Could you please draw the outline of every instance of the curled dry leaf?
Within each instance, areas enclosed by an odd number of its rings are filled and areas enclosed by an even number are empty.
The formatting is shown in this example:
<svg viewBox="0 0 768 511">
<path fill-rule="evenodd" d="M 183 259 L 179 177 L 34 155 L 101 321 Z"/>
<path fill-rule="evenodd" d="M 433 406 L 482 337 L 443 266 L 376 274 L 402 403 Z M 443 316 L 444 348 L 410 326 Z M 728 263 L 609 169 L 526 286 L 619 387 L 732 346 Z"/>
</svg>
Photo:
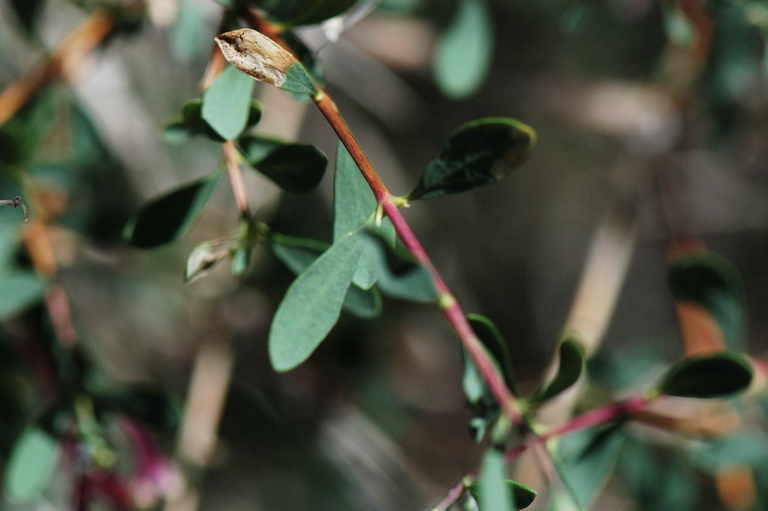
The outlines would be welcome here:
<svg viewBox="0 0 768 511">
<path fill-rule="evenodd" d="M 218 35 L 215 40 L 227 61 L 239 70 L 251 76 L 257 80 L 281 87 L 286 80 L 288 68 L 297 62 L 292 54 L 268 37 L 253 29 L 238 29 Z"/>
<path fill-rule="evenodd" d="M 225 239 L 213 240 L 205 242 L 197 246 L 190 254 L 188 258 L 185 273 L 185 281 L 188 283 L 198 279 L 205 275 L 219 262 L 230 257 L 238 243 L 236 239 L 227 238 Z"/>
</svg>

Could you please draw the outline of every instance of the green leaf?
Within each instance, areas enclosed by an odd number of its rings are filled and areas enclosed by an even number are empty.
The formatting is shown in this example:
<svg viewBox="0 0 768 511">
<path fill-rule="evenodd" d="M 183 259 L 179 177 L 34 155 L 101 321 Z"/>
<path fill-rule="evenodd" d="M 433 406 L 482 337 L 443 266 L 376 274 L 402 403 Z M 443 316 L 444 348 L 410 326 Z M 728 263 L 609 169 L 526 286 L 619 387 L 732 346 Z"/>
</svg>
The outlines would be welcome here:
<svg viewBox="0 0 768 511">
<path fill-rule="evenodd" d="M 713 317 L 719 326 L 729 347 L 734 350 L 740 350 L 743 346 L 746 326 L 743 282 L 737 269 L 726 259 L 712 252 L 702 251 L 678 258 L 671 263 L 668 270 L 668 281 L 674 297 L 676 301 L 694 303 L 706 309 Z"/>
<path fill-rule="evenodd" d="M 334 185 L 334 239 L 337 239 L 366 225 L 372 218 L 377 205 L 377 201 L 354 161 L 344 146 L 339 141 L 337 148 L 336 170 Z M 374 285 L 378 278 L 379 268 L 376 242 L 367 237 L 364 241 L 363 254 L 360 260 L 354 279 L 355 284 L 364 289 L 368 289 Z"/>
<path fill-rule="evenodd" d="M 745 390 L 750 384 L 752 380 L 752 368 L 748 360 L 738 354 L 724 352 L 708 355 L 687 357 L 671 367 L 663 377 L 658 387 L 660 393 L 673 396 L 697 398 L 709 398 L 725 396 Z"/>
<path fill-rule="evenodd" d="M 497 364 L 499 370 L 508 386 L 514 387 L 514 380 L 511 370 L 511 359 L 506 340 L 493 322 L 488 318 L 482 315 L 474 313 L 469 313 L 466 316 L 475 334 L 492 357 L 493 361 Z"/>
<path fill-rule="evenodd" d="M 344 146 L 339 141 L 337 148 L 336 170 L 334 184 L 334 239 L 338 239 L 343 236 L 358 229 L 370 220 L 377 206 L 377 201 L 354 161 Z"/>
<path fill-rule="evenodd" d="M 204 136 L 218 143 L 226 141 L 202 118 L 202 112 L 203 104 L 201 99 L 194 99 L 189 101 L 183 106 L 181 118 L 174 121 L 166 125 L 164 129 L 163 137 L 166 142 L 172 144 L 180 144 L 186 142 L 194 136 L 199 135 Z M 244 131 L 249 129 L 256 125 L 260 121 L 261 115 L 261 105 L 258 101 L 254 100 L 250 104 L 247 122 Z"/>
<path fill-rule="evenodd" d="M 274 317 L 269 334 L 269 356 L 274 369 L 281 372 L 291 370 L 306 360 L 325 338 L 338 319 L 347 290 L 351 282 L 362 251 L 361 237 L 353 234 L 339 239 L 304 271 L 289 288 Z"/>
<path fill-rule="evenodd" d="M 237 140 L 239 146 L 250 166 L 268 177 L 284 190 L 293 193 L 306 193 L 314 189 L 320 182 L 325 172 L 327 164 L 327 159 L 323 153 L 313 146 L 286 142 L 277 139 L 253 136 L 244 136 Z"/>
<path fill-rule="evenodd" d="M 138 213 L 126 226 L 124 236 L 130 243 L 141 248 L 153 248 L 170 242 L 183 235 L 204 206 L 214 189 L 221 174 L 216 172 L 211 175 L 199 179 L 152 200 L 145 204 Z"/>
<path fill-rule="evenodd" d="M 493 51 L 493 30 L 486 0 L 462 0 L 451 24 L 441 36 L 437 44 L 434 62 L 434 70 L 437 83 L 444 94 L 455 99 L 463 98 L 473 93 L 481 84 L 487 75 Z"/>
<path fill-rule="evenodd" d="M 479 442 L 483 440 L 485 434 L 496 421 L 499 416 L 499 406 L 492 392 L 486 385 L 479 371 L 468 353 L 462 348 L 464 363 L 464 371 L 462 383 L 465 396 L 475 415 L 470 422 L 470 430 L 475 441 Z M 505 340 L 491 320 L 478 314 L 468 314 L 467 319 L 489 357 L 510 388 L 514 389 L 513 380 L 509 366 L 509 355 Z"/>
<path fill-rule="evenodd" d="M 230 65 L 218 76 L 203 95 L 202 117 L 224 140 L 232 140 L 238 137 L 245 128 L 248 120 L 254 81 Z"/>
<path fill-rule="evenodd" d="M 524 509 L 531 505 L 538 493 L 532 489 L 513 480 L 508 479 L 505 481 L 513 496 L 512 506 L 517 506 L 512 509 Z M 473 497 L 478 498 L 478 492 L 479 490 L 477 482 L 474 482 L 467 487 Z"/>
<path fill-rule="evenodd" d="M 205 39 L 200 35 L 206 31 L 204 13 L 198 4 L 188 0 L 184 0 L 179 3 L 179 10 L 178 15 L 169 35 L 171 52 L 175 59 L 183 63 L 188 63 L 198 56 L 202 55 L 206 47 Z"/>
<path fill-rule="evenodd" d="M 299 25 L 316 24 L 341 14 L 355 4 L 357 0 L 259 0 L 255 3 L 268 14 L 269 18 L 284 25 Z"/>
<path fill-rule="evenodd" d="M 572 338 L 567 338 L 559 344 L 559 364 L 557 372 L 552 380 L 537 390 L 529 401 L 531 404 L 538 405 L 557 396 L 577 382 L 584 368 L 585 355 L 583 348 L 579 342 Z"/>
<path fill-rule="evenodd" d="M 289 67 L 286 72 L 285 80 L 279 89 L 301 95 L 314 95 L 317 91 L 314 79 L 307 70 L 300 62 L 296 62 Z"/>
<path fill-rule="evenodd" d="M 428 164 L 417 187 L 407 196 L 411 200 L 438 197 L 446 194 L 463 192 L 473 188 L 494 183 L 506 176 L 515 168 L 526 161 L 536 141 L 536 135 L 533 129 L 524 124 L 509 118 L 484 118 L 464 124 L 453 134 L 439 156 Z"/>
<path fill-rule="evenodd" d="M 0 273 L 0 289 L 2 289 L 2 293 L 0 293 L 0 320 L 11 317 L 33 304 L 41 300 L 44 292 L 45 286 L 38 276 L 31 272 L 14 271 L 9 273 Z"/>
<path fill-rule="evenodd" d="M 274 233 L 272 237 L 272 249 L 278 259 L 282 262 L 294 273 L 300 274 L 308 267 L 328 248 L 329 244 L 315 240 L 295 237 Z M 379 316 L 383 306 L 380 292 L 375 288 L 364 290 L 352 284 L 348 290 L 344 300 L 343 307 L 344 311 L 363 319 L 369 319 Z"/>
<path fill-rule="evenodd" d="M 503 454 L 495 449 L 491 448 L 486 451 L 482 464 L 477 486 L 478 498 L 481 510 L 486 511 L 513 511 L 518 509 L 514 500 L 515 494 L 507 483 L 505 463 Z"/>
<path fill-rule="evenodd" d="M 386 250 L 396 244 L 392 236 L 396 236 L 393 229 L 390 233 L 391 224 L 387 218 L 380 227 L 370 227 L 366 233 L 375 246 L 368 248 L 373 252 L 365 255 L 370 258 L 368 263 L 376 280 L 376 284 L 383 293 L 390 297 L 421 303 L 434 303 L 438 298 L 429 272 L 419 264 L 411 263 L 410 258 L 406 261 L 407 267 L 396 273 L 389 266 Z M 396 256 L 403 256 L 397 250 L 392 249 Z"/>
<path fill-rule="evenodd" d="M 30 428 L 25 431 L 14 446 L 10 456 L 5 477 L 5 488 L 7 497 L 12 500 L 19 501 L 28 500 L 37 496 L 46 488 L 54 470 L 59 454 L 58 444 L 46 434 L 35 428 Z"/>
<path fill-rule="evenodd" d="M 575 432 L 557 439 L 557 452 L 552 454 L 555 459 L 555 467 L 563 482 L 582 509 L 590 509 L 595 499 L 613 472 L 624 444 L 625 436 L 620 425 L 612 425 L 608 427 L 596 428 Z"/>
</svg>

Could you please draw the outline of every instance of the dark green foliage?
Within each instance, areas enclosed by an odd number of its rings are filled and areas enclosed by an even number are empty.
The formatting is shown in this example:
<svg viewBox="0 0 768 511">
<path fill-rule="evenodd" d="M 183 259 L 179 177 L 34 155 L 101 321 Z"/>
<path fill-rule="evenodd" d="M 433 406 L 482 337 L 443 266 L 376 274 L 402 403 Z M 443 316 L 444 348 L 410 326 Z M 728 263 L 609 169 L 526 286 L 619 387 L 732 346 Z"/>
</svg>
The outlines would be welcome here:
<svg viewBox="0 0 768 511">
<path fill-rule="evenodd" d="M 183 234 L 202 209 L 213 191 L 221 174 L 215 173 L 178 188 L 146 203 L 126 227 L 124 234 L 125 238 L 132 244 L 140 248 L 154 248 L 173 241 Z"/>
<path fill-rule="evenodd" d="M 543 386 L 531 397 L 530 402 L 537 405 L 555 397 L 572 386 L 573 384 L 577 382 L 583 370 L 585 357 L 584 350 L 579 342 L 571 338 L 567 338 L 559 344 L 559 364 L 557 372 L 552 380 Z"/>
<path fill-rule="evenodd" d="M 468 353 L 462 349 L 464 361 L 463 388 L 468 403 L 474 415 L 470 422 L 470 432 L 476 441 L 482 441 L 487 433 L 499 417 L 500 408 L 492 392 L 486 385 L 480 373 Z M 514 390 L 514 383 L 509 364 L 509 356 L 506 341 L 491 320 L 478 314 L 468 314 L 467 319 L 488 355 L 494 363 L 497 370 L 510 388 Z"/>
<path fill-rule="evenodd" d="M 692 302 L 706 309 L 717 322 L 730 348 L 737 350 L 742 348 L 745 325 L 743 286 L 738 270 L 726 259 L 712 252 L 701 251 L 675 259 L 668 269 L 668 280 L 675 300 L 682 302 Z"/>
<path fill-rule="evenodd" d="M 306 25 L 319 23 L 342 13 L 355 4 L 357 0 L 255 0 L 253 3 L 263 9 L 271 19 L 285 25 Z"/>
<path fill-rule="evenodd" d="M 507 118 L 486 118 L 466 123 L 453 134 L 439 156 L 428 164 L 416 188 L 407 197 L 412 200 L 437 197 L 451 193 L 459 193 L 481 186 L 492 184 L 505 177 L 515 168 L 527 160 L 536 141 L 536 134 L 531 128 L 517 121 Z"/>
<path fill-rule="evenodd" d="M 327 159 L 323 153 L 313 146 L 309 145 L 284 142 L 278 139 L 254 136 L 244 136 L 237 140 L 239 147 L 249 165 L 268 177 L 284 190 L 293 193 L 306 193 L 314 189 L 320 182 L 325 172 L 327 164 Z"/>
<path fill-rule="evenodd" d="M 668 395 L 683 397 L 704 398 L 721 397 L 742 391 L 748 387 L 752 380 L 752 369 L 750 363 L 742 356 L 732 353 L 718 353 L 711 355 L 695 356 L 689 357 L 679 362 L 667 371 L 658 387 L 659 392 Z"/>
<path fill-rule="evenodd" d="M 46 3 L 46 0 L 9 0 L 9 3 L 19 23 L 28 37 L 34 37 L 35 29 L 40 15 Z"/>
</svg>

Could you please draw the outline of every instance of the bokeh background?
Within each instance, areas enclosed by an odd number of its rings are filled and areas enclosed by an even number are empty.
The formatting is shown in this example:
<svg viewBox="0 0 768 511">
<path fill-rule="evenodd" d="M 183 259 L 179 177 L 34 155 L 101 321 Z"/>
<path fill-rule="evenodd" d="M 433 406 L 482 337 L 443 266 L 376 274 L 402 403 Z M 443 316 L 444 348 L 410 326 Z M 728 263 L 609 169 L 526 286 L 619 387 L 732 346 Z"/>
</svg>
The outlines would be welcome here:
<svg viewBox="0 0 768 511">
<path fill-rule="evenodd" d="M 604 369 L 577 409 L 640 389 L 666 364 L 682 356 L 683 348 L 667 279 L 666 244 L 673 234 L 696 239 L 734 263 L 744 277 L 745 351 L 759 358 L 766 349 L 768 182 L 765 170 L 767 2 L 742 0 L 701 2 L 713 22 L 712 46 L 700 70 L 687 71 L 686 51 L 698 35 L 671 2 L 648 0 L 465 1 L 484 4 L 489 18 L 471 27 L 484 61 L 470 48 L 452 57 L 446 70 L 435 72 L 440 46 L 466 2 L 426 0 L 359 1 L 354 21 L 337 38 L 334 24 L 298 30 L 321 64 L 328 88 L 382 177 L 395 193 L 407 193 L 454 129 L 466 121 L 489 116 L 515 117 L 537 129 L 538 144 L 529 162 L 498 184 L 464 194 L 417 202 L 404 213 L 467 311 L 490 316 L 509 341 L 515 375 L 522 389 L 532 389 L 542 377 L 569 312 L 593 235 L 617 203 L 631 202 L 635 227 L 628 271 L 593 366 Z M 235 278 L 226 265 L 187 285 L 182 277 L 188 253 L 203 241 L 227 235 L 237 227 L 238 213 L 224 179 L 191 230 L 176 242 L 157 250 L 137 250 L 122 240 L 123 227 L 145 201 L 222 166 L 220 145 L 199 137 L 177 146 L 163 139 L 163 126 L 178 116 L 185 101 L 197 97 L 224 7 L 213 0 L 151 0 L 119 3 L 119 22 L 101 45 L 60 78 L 42 87 L 3 128 L 13 134 L 0 143 L 0 198 L 25 197 L 33 220 L 44 213 L 57 270 L 52 279 L 67 295 L 78 343 L 93 373 L 112 386 L 146 389 L 179 405 L 152 430 L 163 453 L 177 450 L 178 427 L 197 357 L 206 346 L 227 346 L 215 352 L 211 379 L 232 367 L 215 449 L 194 472 L 199 509 L 426 510 L 466 473 L 476 470 L 481 450 L 467 434 L 468 413 L 461 388 L 462 360 L 458 341 L 435 307 L 387 300 L 381 317 L 367 321 L 345 316 L 310 360 L 295 371 L 277 375 L 269 366 L 266 343 L 271 318 L 293 276 L 266 247 L 256 250 L 247 277 Z M 55 401 L 39 383 L 34 351 L 56 352 L 56 340 L 34 279 L 21 214 L 6 207 L 0 211 L 2 261 L 33 280 L 0 288 L 5 437 L 1 447 L 6 459 L 16 436 Z M 90 2 L 3 0 L 0 4 L 0 83 L 4 88 L 26 76 L 94 10 Z M 263 176 L 244 167 L 250 206 L 274 231 L 329 241 L 332 234 L 332 165 L 318 189 L 309 195 L 286 194 Z M 714 480 L 692 462 L 668 504 L 644 500 L 620 468 L 593 509 L 763 509 L 728 502 Z M 313 106 L 260 83 L 255 92 L 265 112 L 256 132 L 317 145 L 333 162 L 337 140 Z M 6 504 L 8 509 L 67 509 L 67 482 L 54 482 L 35 503 Z M 697 441 L 647 432 L 659 463 Z M 451 74 L 476 73 L 482 78 L 463 92 L 452 89 Z M 21 164 L 12 156 L 28 143 L 33 153 Z M 600 386 L 626 377 L 630 385 Z M 53 478 L 68 480 L 64 469 Z"/>
</svg>

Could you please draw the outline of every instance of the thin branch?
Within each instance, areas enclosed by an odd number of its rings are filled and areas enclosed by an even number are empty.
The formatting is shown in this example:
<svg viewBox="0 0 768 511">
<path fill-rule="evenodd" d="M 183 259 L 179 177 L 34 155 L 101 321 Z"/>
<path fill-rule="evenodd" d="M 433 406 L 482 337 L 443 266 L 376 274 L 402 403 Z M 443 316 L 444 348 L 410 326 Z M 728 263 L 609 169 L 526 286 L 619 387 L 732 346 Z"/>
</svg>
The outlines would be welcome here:
<svg viewBox="0 0 768 511">
<path fill-rule="evenodd" d="M 97 47 L 113 27 L 113 18 L 105 9 L 97 9 L 60 44 L 50 57 L 22 78 L 6 87 L 0 94 L 0 127 L 9 120 L 39 89 L 62 76 L 71 79 L 81 63 L 84 57 Z"/>
<path fill-rule="evenodd" d="M 467 321 L 464 312 L 398 208 L 387 188 L 372 165 L 341 115 L 338 108 L 326 91 L 318 87 L 318 92 L 312 97 L 315 103 L 355 162 L 384 212 L 390 219 L 400 240 L 416 259 L 429 273 L 438 295 L 438 303 L 444 315 L 457 334 L 495 398 L 513 424 L 519 423 L 522 417 L 515 399 Z"/>
<path fill-rule="evenodd" d="M 239 154 L 232 140 L 222 144 L 222 149 L 225 163 L 236 204 L 243 218 L 249 218 L 251 214 L 248 202 L 241 170 L 239 163 Z"/>
</svg>

